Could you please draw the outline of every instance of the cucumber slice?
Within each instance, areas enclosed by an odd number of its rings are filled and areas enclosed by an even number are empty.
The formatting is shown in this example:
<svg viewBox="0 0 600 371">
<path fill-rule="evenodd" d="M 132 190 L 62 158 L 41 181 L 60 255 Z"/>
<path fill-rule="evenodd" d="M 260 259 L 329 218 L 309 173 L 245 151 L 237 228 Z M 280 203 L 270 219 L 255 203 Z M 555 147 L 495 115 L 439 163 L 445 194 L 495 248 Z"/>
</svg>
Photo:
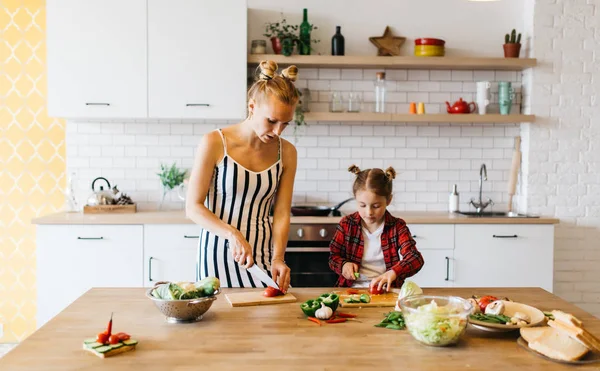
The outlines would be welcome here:
<svg viewBox="0 0 600 371">
<path fill-rule="evenodd" d="M 89 343 L 85 344 L 85 346 L 91 349 L 94 349 L 100 347 L 105 345 L 103 344 L 95 342 L 92 342 L 94 343 Z"/>
<path fill-rule="evenodd" d="M 128 346 L 132 346 L 138 344 L 138 341 L 136 340 L 131 339 L 123 341 L 123 344 Z"/>
<path fill-rule="evenodd" d="M 86 344 L 94 343 L 96 342 L 96 338 L 88 338 L 90 339 L 86 339 L 83 341 L 85 345 Z"/>
<path fill-rule="evenodd" d="M 94 349 L 94 350 L 99 353 L 105 353 L 113 349 L 111 346 L 102 346 L 100 347 Z"/>
<path fill-rule="evenodd" d="M 113 344 L 110 345 L 112 349 L 117 349 L 124 346 L 124 344 L 120 342 L 121 343 Z"/>
</svg>

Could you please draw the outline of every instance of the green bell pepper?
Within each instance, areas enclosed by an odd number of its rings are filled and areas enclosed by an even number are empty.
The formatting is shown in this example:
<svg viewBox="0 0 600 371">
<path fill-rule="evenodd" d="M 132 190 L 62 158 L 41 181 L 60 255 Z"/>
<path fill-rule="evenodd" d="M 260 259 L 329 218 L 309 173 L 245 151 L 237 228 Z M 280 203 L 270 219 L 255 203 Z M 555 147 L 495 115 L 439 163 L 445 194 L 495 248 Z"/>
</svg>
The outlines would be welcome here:
<svg viewBox="0 0 600 371">
<path fill-rule="evenodd" d="M 301 308 L 305 315 L 306 315 L 310 317 L 314 317 L 315 315 L 316 310 L 318 310 L 321 306 L 321 301 L 318 299 L 310 299 L 300 305 Z"/>
<path fill-rule="evenodd" d="M 332 293 L 327 293 L 320 295 L 321 296 L 317 299 L 319 300 L 325 304 L 326 306 L 330 308 L 335 312 L 338 307 L 340 298 L 338 294 Z"/>
</svg>

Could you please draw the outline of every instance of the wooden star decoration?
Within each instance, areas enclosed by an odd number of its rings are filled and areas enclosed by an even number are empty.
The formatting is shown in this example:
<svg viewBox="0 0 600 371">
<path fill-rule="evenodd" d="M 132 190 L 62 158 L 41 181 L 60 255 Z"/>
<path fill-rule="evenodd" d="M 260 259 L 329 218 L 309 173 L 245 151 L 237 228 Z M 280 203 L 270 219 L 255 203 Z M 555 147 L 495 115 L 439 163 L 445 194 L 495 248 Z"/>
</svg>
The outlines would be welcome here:
<svg viewBox="0 0 600 371">
<path fill-rule="evenodd" d="M 378 56 L 396 56 L 400 55 L 400 48 L 404 43 L 406 39 L 405 37 L 401 37 L 393 36 L 392 32 L 387 25 L 383 36 L 377 37 L 369 37 L 369 39 L 378 49 Z"/>
</svg>

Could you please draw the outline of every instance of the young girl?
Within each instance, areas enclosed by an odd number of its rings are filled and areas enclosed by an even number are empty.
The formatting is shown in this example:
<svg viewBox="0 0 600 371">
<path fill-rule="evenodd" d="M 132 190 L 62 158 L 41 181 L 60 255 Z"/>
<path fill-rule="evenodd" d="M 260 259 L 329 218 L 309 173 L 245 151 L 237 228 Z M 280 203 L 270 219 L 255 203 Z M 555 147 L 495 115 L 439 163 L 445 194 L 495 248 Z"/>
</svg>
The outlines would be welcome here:
<svg viewBox="0 0 600 371">
<path fill-rule="evenodd" d="M 392 286 L 400 287 L 406 278 L 414 275 L 421 269 L 424 263 L 422 256 L 416 248 L 416 244 L 404 220 L 392 216 L 386 209 L 392 199 L 392 182 L 396 175 L 395 170 L 390 167 L 384 171 L 380 169 L 369 169 L 361 171 L 356 165 L 351 165 L 348 170 L 356 175 L 353 187 L 353 193 L 358 204 L 358 211 L 341 219 L 330 245 L 329 267 L 340 276 L 336 286 L 347 287 L 366 287 L 389 291 Z"/>
</svg>

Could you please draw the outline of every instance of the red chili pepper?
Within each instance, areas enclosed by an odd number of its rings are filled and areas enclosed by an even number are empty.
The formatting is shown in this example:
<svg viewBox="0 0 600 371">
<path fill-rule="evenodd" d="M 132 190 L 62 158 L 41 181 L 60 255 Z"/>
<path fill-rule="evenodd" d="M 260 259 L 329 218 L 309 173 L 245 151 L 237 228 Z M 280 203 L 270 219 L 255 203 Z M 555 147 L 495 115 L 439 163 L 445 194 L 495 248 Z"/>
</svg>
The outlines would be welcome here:
<svg viewBox="0 0 600 371">
<path fill-rule="evenodd" d="M 348 313 L 336 312 L 337 317 L 344 318 L 355 318 L 358 316 L 355 314 Z"/>
<path fill-rule="evenodd" d="M 347 289 L 346 292 L 348 295 L 357 294 L 360 292 L 359 290 L 355 289 Z"/>
<path fill-rule="evenodd" d="M 107 334 L 109 338 L 111 336 L 112 328 L 112 321 L 113 313 L 111 313 L 110 321 L 109 321 L 107 329 Z"/>
<path fill-rule="evenodd" d="M 346 318 L 336 318 L 334 319 L 330 319 L 326 321 L 326 323 L 330 323 L 332 324 L 337 323 L 341 323 L 346 322 L 349 320 Z"/>
<path fill-rule="evenodd" d="M 321 326 L 321 322 L 319 321 L 320 320 L 314 317 L 308 317 L 308 320 L 318 324 L 320 326 Z"/>
</svg>

